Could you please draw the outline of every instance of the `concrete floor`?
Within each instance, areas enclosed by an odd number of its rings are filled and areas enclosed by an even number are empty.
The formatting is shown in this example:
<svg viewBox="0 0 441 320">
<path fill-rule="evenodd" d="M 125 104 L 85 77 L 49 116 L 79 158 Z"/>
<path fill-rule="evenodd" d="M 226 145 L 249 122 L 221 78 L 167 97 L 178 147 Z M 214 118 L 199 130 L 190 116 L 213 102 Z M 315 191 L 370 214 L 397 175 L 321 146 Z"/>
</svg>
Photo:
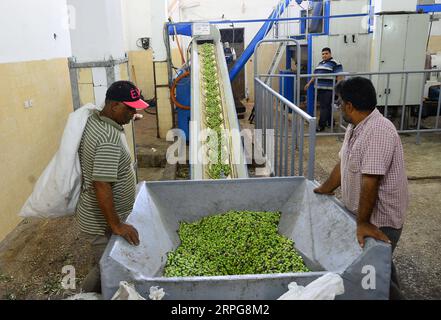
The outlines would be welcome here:
<svg viewBox="0 0 441 320">
<path fill-rule="evenodd" d="M 421 145 L 415 145 L 415 136 L 402 136 L 407 172 L 409 179 L 410 204 L 402 236 L 395 253 L 394 257 L 401 281 L 403 292 L 407 299 L 441 299 L 441 160 L 441 134 L 428 134 L 423 136 Z M 0 245 L 0 299 L 55 299 L 65 297 L 67 293 L 60 288 L 61 268 L 67 264 L 75 266 L 79 285 L 90 267 L 91 259 L 89 248 L 80 238 L 77 231 L 73 228 L 73 217 L 55 219 L 25 219 Z M 138 149 L 140 168 L 138 172 L 139 180 L 160 180 L 185 179 L 188 174 L 188 166 L 171 166 L 164 163 L 165 153 L 170 143 L 156 137 L 156 119 L 154 115 L 146 114 L 146 117 L 135 124 L 136 138 Z M 317 141 L 315 169 L 315 179 L 323 182 L 338 160 L 338 151 L 341 146 L 341 139 L 334 137 L 319 137 Z M 241 123 L 242 128 L 247 126 L 248 113 Z"/>
</svg>

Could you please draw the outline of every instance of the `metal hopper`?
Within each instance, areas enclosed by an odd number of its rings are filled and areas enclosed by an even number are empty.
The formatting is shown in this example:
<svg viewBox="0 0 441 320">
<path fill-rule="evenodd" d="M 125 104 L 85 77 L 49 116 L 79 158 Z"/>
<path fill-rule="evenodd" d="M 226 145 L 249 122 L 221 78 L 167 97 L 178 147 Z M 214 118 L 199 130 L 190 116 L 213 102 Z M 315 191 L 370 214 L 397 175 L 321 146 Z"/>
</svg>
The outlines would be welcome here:
<svg viewBox="0 0 441 320">
<path fill-rule="evenodd" d="M 136 227 L 140 236 L 140 245 L 135 248 L 119 237 L 113 235 L 100 262 L 103 298 L 110 299 L 119 287 L 119 282 L 123 280 L 133 282 L 140 294 L 148 298 L 150 286 L 158 286 L 165 289 L 166 294 L 165 299 L 229 299 L 233 300 L 252 299 L 275 299 L 287 291 L 288 284 L 294 281 L 301 285 L 306 285 L 328 272 L 336 272 L 344 278 L 345 293 L 336 299 L 388 299 L 391 265 L 391 246 L 369 238 L 363 251 L 356 241 L 356 225 L 354 217 L 334 197 L 320 196 L 313 193 L 314 183 L 302 177 L 289 177 L 287 178 L 243 179 L 208 181 L 176 181 L 140 183 L 133 211 L 127 221 Z M 163 278 L 162 274 L 168 252 L 175 249 L 179 244 L 178 230 L 180 221 L 193 222 L 205 216 L 222 213 L 230 210 L 282 211 L 279 227 L 280 233 L 292 239 L 298 252 L 303 256 L 307 265 L 314 272 L 258 275 L 238 275 L 210 277 Z"/>
</svg>

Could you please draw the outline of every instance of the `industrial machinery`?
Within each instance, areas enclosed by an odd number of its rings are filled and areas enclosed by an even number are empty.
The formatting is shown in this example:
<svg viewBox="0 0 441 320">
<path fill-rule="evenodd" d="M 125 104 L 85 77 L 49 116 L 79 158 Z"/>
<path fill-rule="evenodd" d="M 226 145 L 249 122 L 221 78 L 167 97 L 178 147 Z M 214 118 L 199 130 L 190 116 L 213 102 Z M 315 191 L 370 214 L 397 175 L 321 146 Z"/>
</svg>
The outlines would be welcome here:
<svg viewBox="0 0 441 320">
<path fill-rule="evenodd" d="M 228 299 L 232 300 L 251 299 L 276 299 L 287 291 L 289 283 L 294 281 L 301 285 L 306 285 L 328 272 L 338 273 L 344 280 L 345 293 L 336 299 L 388 299 L 391 267 L 391 248 L 389 244 L 368 238 L 365 247 L 361 249 L 356 239 L 356 222 L 354 216 L 344 208 L 342 204 L 333 197 L 316 195 L 313 191 L 317 184 L 303 177 L 248 179 L 239 129 L 230 82 L 245 64 L 252 52 L 247 48 L 228 75 L 224 45 L 220 41 L 219 31 L 210 24 L 193 23 L 192 28 L 181 31 L 192 37 L 189 53 L 191 57 L 186 70 L 182 70 L 176 78 L 187 79 L 185 95 L 190 96 L 182 105 L 189 103 L 190 107 L 186 116 L 191 120 L 189 128 L 191 181 L 140 182 L 134 208 L 127 221 L 138 229 L 140 237 L 140 246 L 133 247 L 120 237 L 113 236 L 100 262 L 103 295 L 105 299 L 111 298 L 119 286 L 120 280 L 133 282 L 138 292 L 148 299 L 150 287 L 158 286 L 164 289 L 166 299 Z M 237 275 L 209 277 L 162 277 L 168 252 L 175 250 L 179 244 L 178 228 L 181 221 L 194 222 L 206 216 L 222 213 L 229 210 L 281 211 L 282 215 L 279 225 L 279 232 L 294 241 L 296 250 L 300 253 L 311 272 L 301 273 Z M 311 35 L 303 39 L 308 50 L 308 63 L 310 70 L 316 61 L 314 55 L 324 46 L 334 46 L 343 59 L 352 58 L 344 53 L 363 54 L 366 59 L 352 71 L 369 71 L 372 45 L 376 63 L 383 57 L 388 58 L 386 49 L 393 44 L 387 44 L 377 51 L 378 45 L 387 40 L 388 29 L 377 31 L 375 35 L 381 34 L 386 36 L 372 43 L 371 22 L 355 26 L 361 19 L 354 19 L 349 33 L 342 23 L 329 23 L 324 20 L 322 25 L 327 33 Z M 218 170 L 220 180 L 213 179 L 211 168 L 210 142 L 203 133 L 211 125 L 209 96 L 215 99 L 218 112 L 217 131 L 236 131 L 237 135 L 228 135 L 224 145 L 227 150 L 227 158 L 221 158 L 222 168 Z M 416 19 L 421 26 L 426 24 L 427 17 L 404 13 L 377 18 L 378 25 L 403 19 L 407 28 L 409 21 Z M 334 6 L 323 8 L 326 14 L 338 14 L 345 8 L 336 0 Z M 209 81 L 205 69 L 207 63 L 217 79 Z M 353 5 L 358 7 L 371 1 L 353 0 Z M 253 42 L 258 43 L 265 34 L 265 29 Z M 384 84 L 373 79 L 378 89 Z M 360 49 L 361 44 L 365 44 L 370 50 Z M 211 57 L 212 61 L 206 62 L 205 57 Z M 406 51 L 403 56 L 411 56 Z M 348 61 L 347 65 L 358 61 Z M 320 24 L 314 27 L 320 30 Z"/>
<path fill-rule="evenodd" d="M 210 26 L 206 31 L 197 33 L 195 26 L 191 49 L 191 65 L 192 69 L 191 78 L 192 87 L 191 94 L 190 158 L 191 172 L 191 178 L 198 180 L 203 179 L 220 178 L 213 176 L 220 165 L 225 166 L 221 170 L 220 175 L 225 178 L 248 178 L 246 162 L 240 135 L 239 122 L 237 116 L 224 53 L 224 48 L 220 40 L 220 33 L 216 27 Z M 220 135 L 212 136 L 216 128 L 210 128 L 209 124 L 210 116 L 208 108 L 210 102 L 208 97 L 210 84 L 203 73 L 204 69 L 201 52 L 204 45 L 208 45 L 212 50 L 212 61 L 215 74 L 216 84 L 213 88 L 216 92 L 221 122 L 219 126 Z M 214 136 L 218 145 L 212 146 L 210 142 Z M 207 129 L 211 129 L 212 135 L 206 140 Z M 220 153 L 215 159 L 209 159 L 212 153 Z"/>
</svg>

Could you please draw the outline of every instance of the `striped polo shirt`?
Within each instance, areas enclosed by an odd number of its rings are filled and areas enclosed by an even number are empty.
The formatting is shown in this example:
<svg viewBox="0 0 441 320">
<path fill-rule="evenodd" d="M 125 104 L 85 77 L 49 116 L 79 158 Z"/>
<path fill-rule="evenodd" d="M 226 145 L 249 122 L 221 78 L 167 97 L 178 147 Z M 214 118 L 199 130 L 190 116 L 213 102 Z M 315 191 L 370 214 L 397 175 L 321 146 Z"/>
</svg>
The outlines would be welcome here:
<svg viewBox="0 0 441 320">
<path fill-rule="evenodd" d="M 324 75 L 328 74 L 339 73 L 343 72 L 343 68 L 342 64 L 336 61 L 336 60 L 332 58 L 328 60 L 324 60 L 319 63 L 314 72 L 314 74 Z M 332 91 L 333 85 L 333 79 L 331 78 L 322 78 L 318 77 L 317 83 L 319 89 L 331 89 Z M 337 83 L 337 81 L 334 82 Z"/>
<path fill-rule="evenodd" d="M 108 227 L 105 218 L 98 205 L 93 181 L 101 181 L 111 183 L 113 194 L 114 207 L 116 212 L 122 221 L 131 213 L 135 198 L 135 189 L 136 187 L 135 176 L 130 155 L 121 138 L 124 128 L 109 118 L 100 116 L 98 112 L 93 112 L 89 118 L 85 127 L 79 147 L 79 156 L 82 173 L 82 189 L 76 209 L 76 219 L 81 231 L 89 234 L 100 235 L 104 235 Z"/>
</svg>

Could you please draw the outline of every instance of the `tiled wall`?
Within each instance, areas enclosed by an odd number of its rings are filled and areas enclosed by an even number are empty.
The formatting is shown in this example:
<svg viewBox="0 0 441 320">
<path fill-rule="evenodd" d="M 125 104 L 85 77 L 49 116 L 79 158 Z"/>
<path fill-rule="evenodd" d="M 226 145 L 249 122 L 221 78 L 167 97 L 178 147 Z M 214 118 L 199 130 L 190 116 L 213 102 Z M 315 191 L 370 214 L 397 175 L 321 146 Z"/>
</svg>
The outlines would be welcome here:
<svg viewBox="0 0 441 320">
<path fill-rule="evenodd" d="M 68 63 L 66 58 L 59 59 L 0 64 L 0 164 L 0 241 L 22 220 L 18 216 L 18 212 L 32 191 L 34 184 L 57 150 L 68 115 L 73 109 Z M 32 101 L 32 105 L 29 109 L 24 107 L 25 101 Z"/>
</svg>

